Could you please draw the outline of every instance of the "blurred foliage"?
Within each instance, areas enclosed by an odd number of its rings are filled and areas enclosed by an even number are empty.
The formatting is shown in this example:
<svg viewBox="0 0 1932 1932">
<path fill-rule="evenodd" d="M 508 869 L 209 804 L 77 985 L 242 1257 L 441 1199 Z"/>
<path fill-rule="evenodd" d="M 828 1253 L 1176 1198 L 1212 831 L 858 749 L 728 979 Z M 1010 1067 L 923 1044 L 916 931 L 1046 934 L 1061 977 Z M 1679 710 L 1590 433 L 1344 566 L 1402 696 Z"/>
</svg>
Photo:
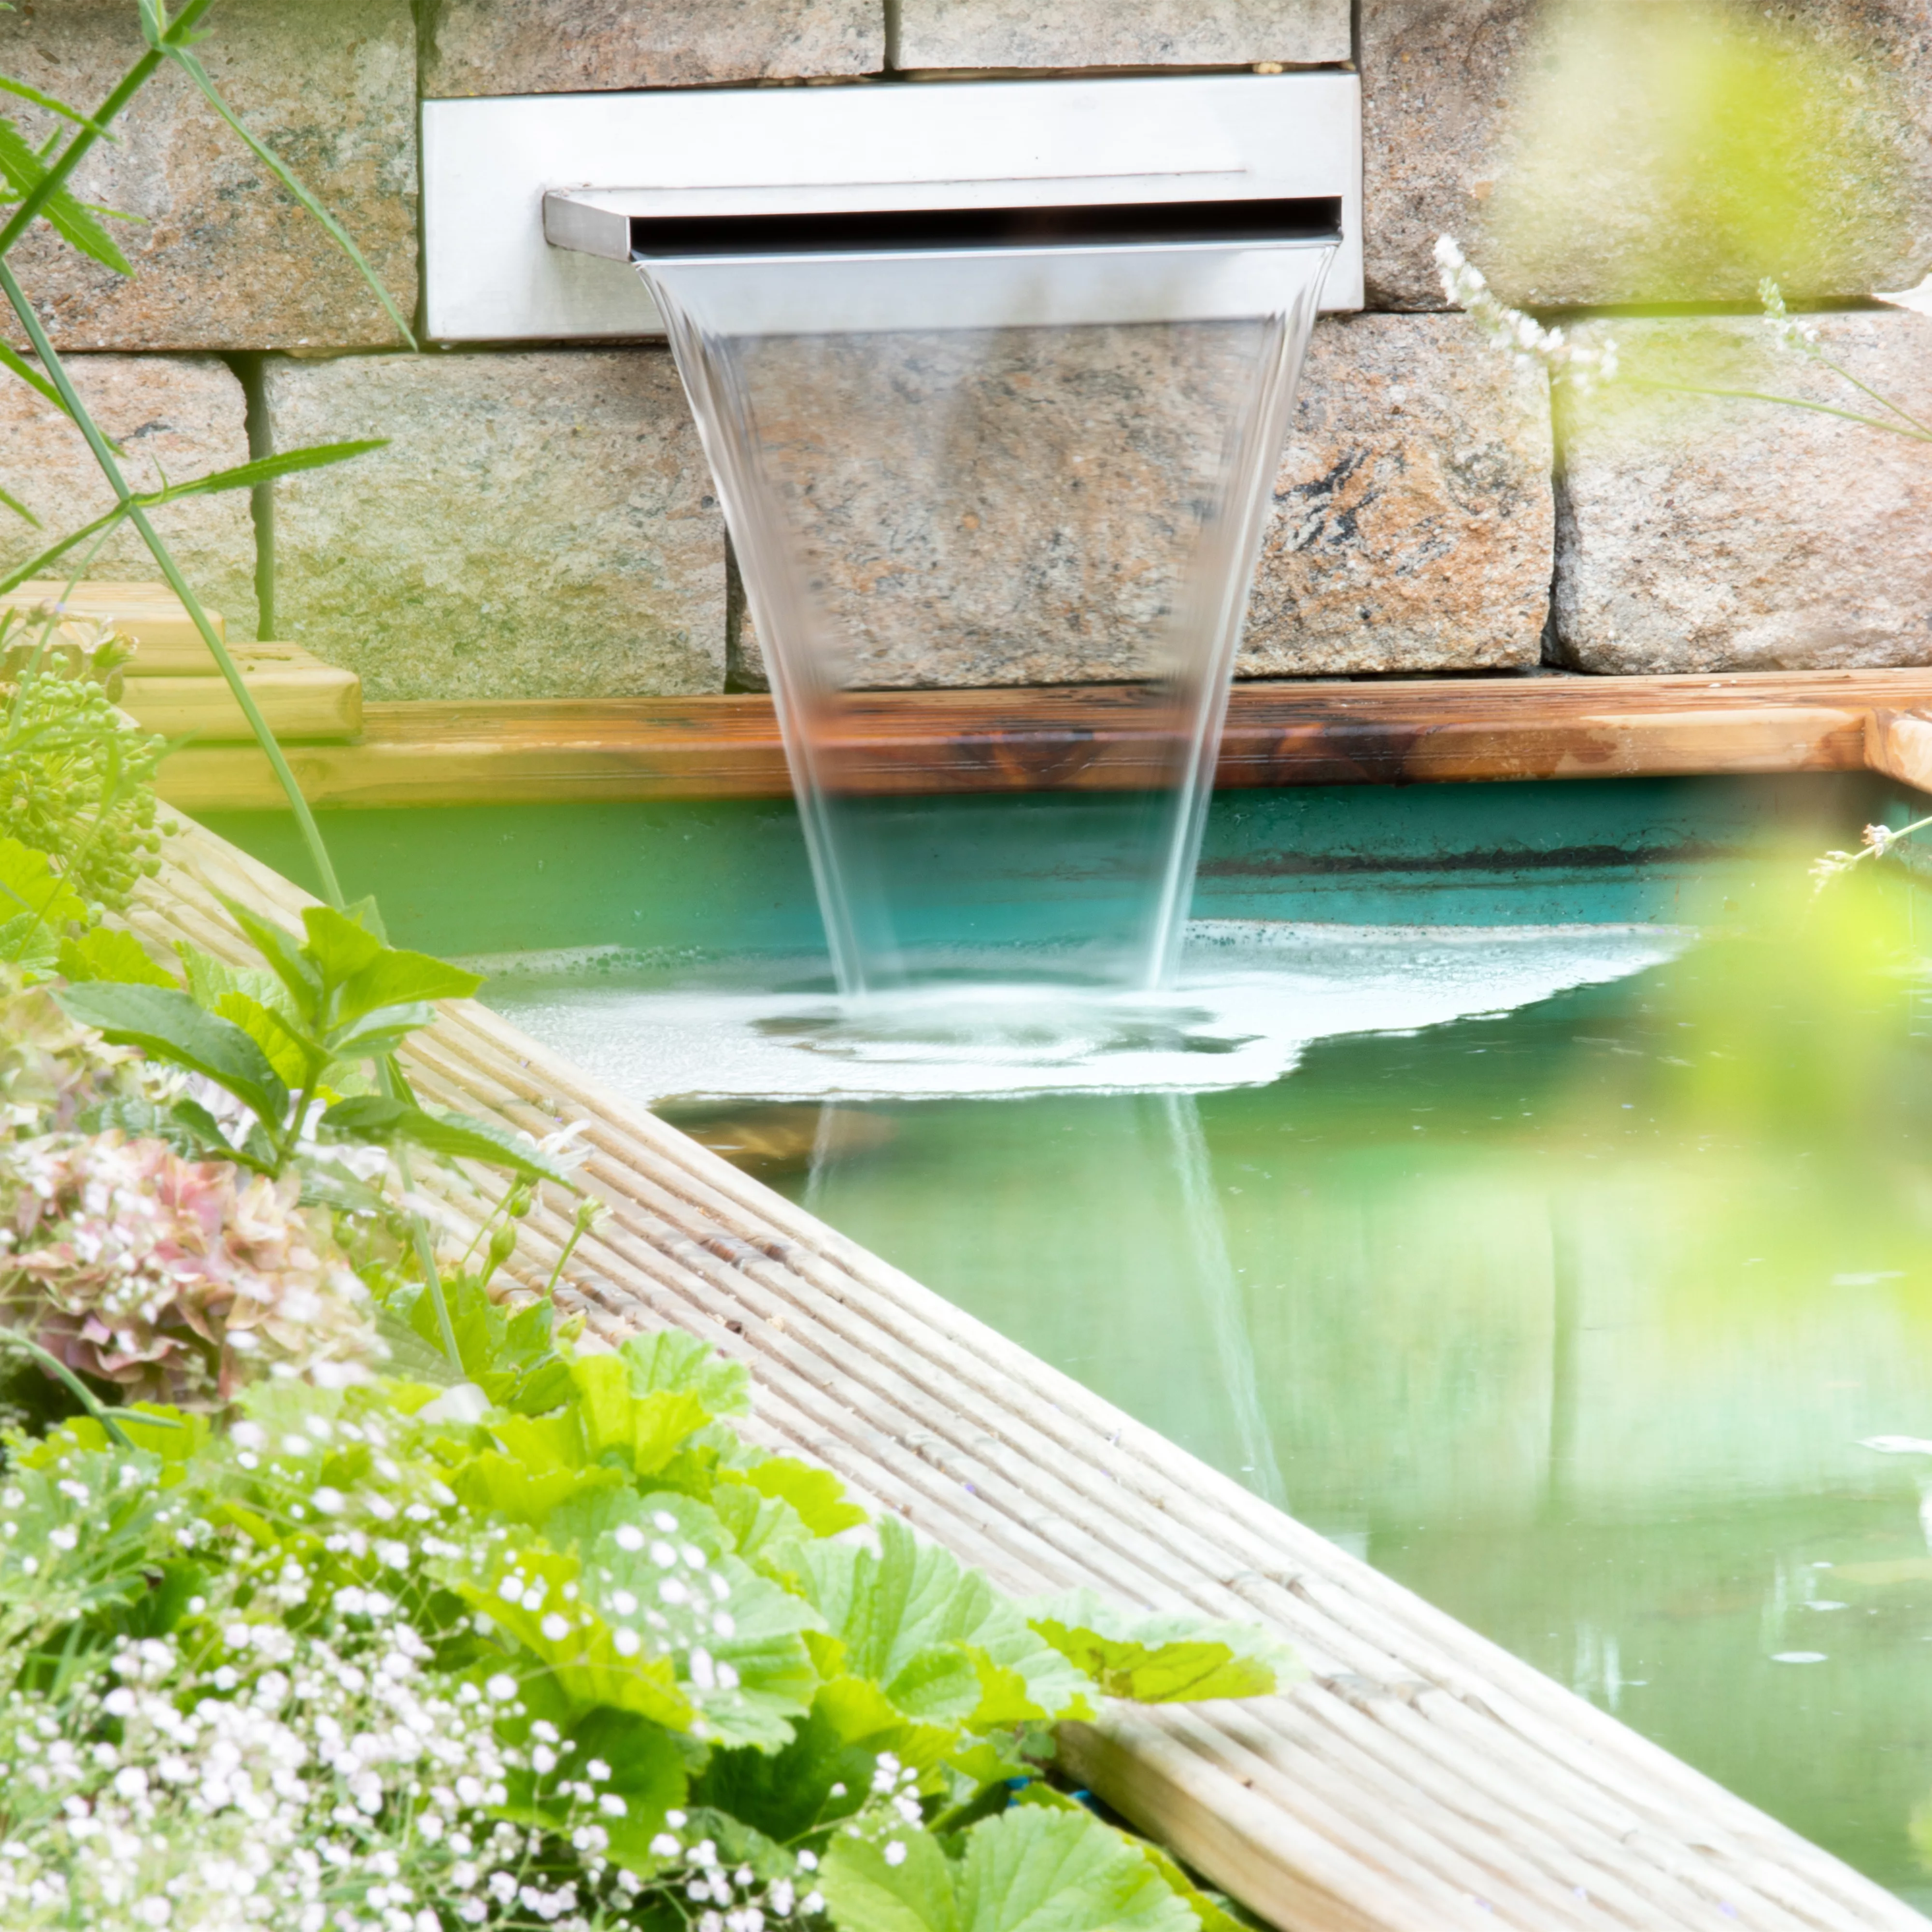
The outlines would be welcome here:
<svg viewBox="0 0 1932 1932">
<path fill-rule="evenodd" d="M 1873 284 L 1846 286 L 1847 276 L 1897 268 L 1912 182 L 1925 148 L 1890 61 L 1847 30 L 1780 11 L 1706 0 L 1566 0 L 1550 9 L 1528 60 L 1512 129 L 1512 160 L 1487 200 L 1479 260 L 1501 292 L 1526 306 L 1750 299 L 1767 274 L 1798 296 L 1866 293 Z"/>
</svg>

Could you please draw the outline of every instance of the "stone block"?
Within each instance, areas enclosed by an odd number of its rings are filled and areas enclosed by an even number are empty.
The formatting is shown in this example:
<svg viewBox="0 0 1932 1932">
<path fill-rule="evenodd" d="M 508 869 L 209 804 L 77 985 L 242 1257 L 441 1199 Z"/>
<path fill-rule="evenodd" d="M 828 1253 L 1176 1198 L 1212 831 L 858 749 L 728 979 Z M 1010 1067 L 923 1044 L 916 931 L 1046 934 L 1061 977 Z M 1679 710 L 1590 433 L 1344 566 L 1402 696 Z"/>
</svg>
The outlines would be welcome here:
<svg viewBox="0 0 1932 1932">
<path fill-rule="evenodd" d="M 284 637 L 361 674 L 371 699 L 478 698 L 698 694 L 724 688 L 727 605 L 724 526 L 709 473 L 668 353 L 644 348 L 293 360 L 271 363 L 265 387 L 275 448 L 373 435 L 391 438 L 390 447 L 348 465 L 286 479 L 276 486 L 277 621 Z"/>
<path fill-rule="evenodd" d="M 442 0 L 424 61 L 424 90 L 429 98 L 502 95 L 531 92 L 608 90 L 865 75 L 880 70 L 885 58 L 884 0 Z"/>
<path fill-rule="evenodd" d="M 1352 54 L 1350 0 L 1068 0 L 1043 7 L 1034 0 L 901 0 L 892 53 L 895 65 L 904 69 L 1070 69 L 1117 67 L 1242 65 L 1262 62 L 1312 64 L 1346 62 Z"/>
<path fill-rule="evenodd" d="M 392 343 L 395 332 L 352 263 L 216 116 L 184 75 L 164 65 L 117 123 L 118 142 L 97 144 L 76 172 L 81 197 L 138 216 L 139 224 L 109 224 L 137 274 L 129 280 L 84 260 L 41 224 L 16 250 L 12 262 L 62 348 L 226 350 Z M 327 7 L 290 6 L 285 0 L 226 0 L 211 14 L 199 53 L 223 97 L 350 232 L 406 316 L 414 309 L 417 287 L 416 47 L 411 0 L 330 0 Z M 0 70 L 90 111 L 144 50 L 136 8 L 124 0 L 25 0 L 17 12 L 0 14 Z M 10 100 L 6 108 L 38 141 L 56 125 L 46 115 Z"/>
<path fill-rule="evenodd" d="M 1322 320 L 1314 333 L 1280 475 L 1236 674 L 1249 676 L 1519 668 L 1538 663 L 1549 604 L 1553 541 L 1550 411 L 1544 379 L 1522 376 L 1460 315 L 1372 315 Z"/>
<path fill-rule="evenodd" d="M 920 413 L 936 445 L 926 485 L 878 475 L 826 424 L 862 432 L 864 449 L 891 444 L 879 411 L 904 405 L 905 381 L 850 378 L 836 406 L 818 398 L 812 440 L 797 452 L 799 516 L 818 595 L 854 644 L 856 682 L 904 686 L 1071 682 L 1146 675 L 1181 578 L 1192 525 L 1175 510 L 1202 488 L 1210 445 L 1187 431 L 1216 401 L 1206 340 L 1168 341 L 1163 358 L 1125 332 L 1083 344 L 1057 396 L 1040 351 L 1025 366 L 982 373 L 970 427 L 925 394 Z M 1518 667 L 1537 664 L 1548 609 L 1553 542 L 1550 410 L 1543 380 L 1522 377 L 1460 316 L 1325 318 L 1316 328 L 1280 476 L 1237 674 L 1247 676 Z M 732 628 L 733 682 L 762 688 L 767 674 L 754 621 L 743 609 Z M 1091 467 L 1082 486 L 1068 454 Z M 1066 438 L 1073 405 L 1083 436 Z"/>
<path fill-rule="evenodd" d="M 213 358 L 80 355 L 67 362 L 87 410 L 123 450 L 123 472 L 136 489 L 148 490 L 245 464 L 249 458 L 243 389 L 226 365 Z M 62 413 L 21 382 L 0 377 L 0 486 L 28 505 L 41 520 L 38 531 L 0 511 L 0 554 L 9 570 L 112 507 L 114 499 L 80 433 Z M 184 500 L 152 512 L 153 520 L 199 596 L 225 617 L 230 640 L 256 636 L 256 543 L 249 494 L 246 490 Z M 40 575 L 76 572 L 95 580 L 155 581 L 161 574 L 141 538 L 124 524 L 98 551 L 83 545 Z"/>
<path fill-rule="evenodd" d="M 1656 394 L 1612 387 L 1581 403 L 1566 396 L 1561 404 L 1556 625 L 1562 658 L 1576 669 L 1616 674 L 1932 663 L 1932 464 L 1925 444 L 1824 414 L 1759 402 Z M 1653 376 L 1786 394 L 1864 413 L 1882 412 L 1825 368 L 1769 351 L 1763 326 L 1742 320 L 1706 323 L 1656 321 L 1618 325 L 1626 367 Z M 1932 418 L 1932 319 L 1897 310 L 1816 317 L 1822 351 L 1922 422 Z"/>
<path fill-rule="evenodd" d="M 1828 299 L 1913 285 L 1932 261 L 1932 16 L 1923 0 L 1787 0 L 1736 11 L 1745 29 L 1792 37 L 1833 72 L 1812 92 L 1821 128 L 1827 120 L 1849 147 L 1814 180 L 1820 225 L 1800 243 L 1784 232 L 1746 248 L 1722 221 L 1725 203 L 1693 170 L 1659 170 L 1657 157 L 1670 146 L 1662 118 L 1672 94 L 1653 70 L 1681 70 L 1685 64 L 1666 37 L 1682 29 L 1679 0 L 1621 0 L 1592 38 L 1545 39 L 1544 26 L 1564 16 L 1539 0 L 1361 0 L 1360 57 L 1364 88 L 1365 280 L 1370 308 L 1429 310 L 1444 305 L 1431 252 L 1438 235 L 1453 234 L 1512 300 L 1541 307 L 1684 300 L 1751 301 L 1761 275 L 1779 275 L 1789 296 Z M 1534 133 L 1535 104 L 1568 74 L 1577 78 L 1579 100 L 1554 136 Z M 1808 129 L 1784 130 L 1803 172 Z M 1767 158 L 1768 174 L 1792 159 Z"/>
</svg>

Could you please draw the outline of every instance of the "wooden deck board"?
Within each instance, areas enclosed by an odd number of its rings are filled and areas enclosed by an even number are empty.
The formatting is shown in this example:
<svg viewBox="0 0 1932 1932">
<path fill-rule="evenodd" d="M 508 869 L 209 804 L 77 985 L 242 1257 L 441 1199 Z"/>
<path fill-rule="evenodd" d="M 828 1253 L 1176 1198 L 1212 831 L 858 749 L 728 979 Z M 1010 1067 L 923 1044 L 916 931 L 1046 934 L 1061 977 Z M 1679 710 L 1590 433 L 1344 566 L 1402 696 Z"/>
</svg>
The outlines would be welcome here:
<svg viewBox="0 0 1932 1932">
<path fill-rule="evenodd" d="M 1932 670 L 1915 669 L 1624 678 L 1580 677 L 1241 684 L 1235 687 L 1220 750 L 1216 781 L 1222 788 L 1861 770 L 1873 716 L 1932 707 Z M 749 694 L 686 698 L 364 704 L 363 736 L 356 743 L 291 748 L 291 763 L 312 803 L 332 807 L 783 796 L 790 790 L 776 714 L 769 698 Z M 854 790 L 885 794 L 1048 788 L 1109 789 L 1145 782 L 1153 740 L 1136 694 L 1118 686 L 862 694 L 850 699 L 842 727 L 842 764 Z M 160 788 L 170 802 L 188 812 L 278 808 L 283 802 L 260 752 L 251 746 L 190 746 L 164 766 Z"/>
<path fill-rule="evenodd" d="M 1774 1932 L 1923 1932 L 1919 1916 L 1731 1794 L 1127 1417 L 472 1003 L 453 1003 L 410 1058 L 428 1096 L 538 1131 L 582 1120 L 592 1155 L 585 1172 L 614 1213 L 572 1264 L 570 1290 L 604 1334 L 668 1323 L 699 1334 L 750 1366 L 762 1435 L 837 1470 L 862 1495 L 1024 1592 L 1087 1583 L 1132 1602 L 1268 1620 L 1300 1646 L 1315 1675 L 1283 1698 L 1162 1712 L 1120 1710 L 1065 1735 L 1069 1765 L 1117 1807 L 1289 1932 L 1570 1932 L 1570 1928 L 1747 1927 Z M 239 957 L 213 895 L 218 889 L 291 922 L 304 901 L 295 887 L 193 826 L 142 895 L 134 922 L 156 944 L 181 934 Z M 1828 714 L 1810 755 L 1863 761 L 1871 698 L 1848 689 L 1831 700 L 1783 693 L 1778 708 Z M 526 1222 L 530 1267 L 547 1268 L 567 1229 L 556 1204 L 544 1202 Z M 1684 698 L 1660 693 L 1655 711 L 1682 716 Z"/>
</svg>

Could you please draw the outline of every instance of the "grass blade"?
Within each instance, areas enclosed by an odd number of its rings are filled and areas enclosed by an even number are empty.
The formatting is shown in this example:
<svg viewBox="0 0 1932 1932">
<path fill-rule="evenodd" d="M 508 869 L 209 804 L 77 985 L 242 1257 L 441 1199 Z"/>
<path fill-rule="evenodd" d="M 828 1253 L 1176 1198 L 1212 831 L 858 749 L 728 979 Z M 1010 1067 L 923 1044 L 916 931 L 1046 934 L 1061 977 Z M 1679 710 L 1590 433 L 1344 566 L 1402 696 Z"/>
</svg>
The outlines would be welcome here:
<svg viewBox="0 0 1932 1932">
<path fill-rule="evenodd" d="M 26 504 L 3 488 L 0 488 L 0 508 L 4 508 L 23 519 L 35 529 L 41 527 L 40 520 Z"/>
<path fill-rule="evenodd" d="M 352 261 L 410 349 L 419 346 L 410 326 L 346 230 L 284 163 L 250 131 L 227 106 L 196 56 L 182 45 L 170 44 L 167 55 L 196 84 L 210 104 L 280 184 L 326 230 Z"/>
<path fill-rule="evenodd" d="M 320 469 L 388 446 L 388 439 L 373 439 L 309 446 L 250 461 L 247 464 L 140 495 L 137 500 L 145 508 L 173 502 L 183 498 L 258 486 L 287 475 Z"/>
<path fill-rule="evenodd" d="M 0 90 L 55 114 L 100 137 L 115 140 L 107 129 L 67 104 L 26 83 L 4 75 L 0 75 Z"/>
<path fill-rule="evenodd" d="M 40 212 L 58 233 L 80 252 L 121 274 L 132 275 L 134 269 L 100 224 L 64 188 L 57 188 L 47 196 Z M 0 116 L 0 172 L 8 178 L 23 198 L 41 188 L 50 170 L 10 121 Z"/>
<path fill-rule="evenodd" d="M 4 595 L 41 574 L 45 568 L 93 535 L 108 530 L 123 520 L 129 512 L 127 505 L 118 504 L 91 524 L 68 535 L 20 566 L 0 575 L 0 595 Z"/>
</svg>

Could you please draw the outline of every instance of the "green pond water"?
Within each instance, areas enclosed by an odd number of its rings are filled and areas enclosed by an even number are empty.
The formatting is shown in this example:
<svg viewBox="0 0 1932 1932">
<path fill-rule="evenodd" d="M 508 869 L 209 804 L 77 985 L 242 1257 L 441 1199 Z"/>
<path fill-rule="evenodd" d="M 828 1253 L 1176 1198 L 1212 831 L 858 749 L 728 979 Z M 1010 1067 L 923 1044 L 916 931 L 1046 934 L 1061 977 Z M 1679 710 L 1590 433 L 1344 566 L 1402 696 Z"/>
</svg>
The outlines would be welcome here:
<svg viewBox="0 0 1932 1932">
<path fill-rule="evenodd" d="M 1932 1796 L 1932 1556 L 1920 1502 L 1932 1454 L 1873 1450 L 1869 1438 L 1932 1436 L 1932 1045 L 1913 985 L 1820 932 L 1695 946 L 1672 962 L 1492 1017 L 1316 1044 L 1287 1078 L 1232 1092 L 668 1110 L 842 1231 L 1886 1883 L 1932 1906 L 1907 1828 Z"/>
<path fill-rule="evenodd" d="M 1196 1090 L 1036 1093 L 1023 1098 L 680 1101 L 660 1111 L 891 1262 L 1931 1912 L 1911 1822 L 1932 1805 L 1932 1005 L 1916 960 L 1932 948 L 1925 904 L 1904 881 L 1809 900 L 1804 858 L 1906 802 L 1832 782 L 1360 789 L 1217 799 L 1196 917 L 1409 928 L 1564 927 L 1674 928 L 1670 942 L 1489 1001 L 1465 990 L 1449 1017 L 1400 1033 L 1313 1030 L 1289 1070 L 1232 1087 L 1210 1053 Z M 487 994 L 613 1080 L 664 1019 L 652 986 L 713 984 L 721 962 L 809 948 L 814 922 L 794 820 L 766 806 L 343 814 L 331 828 L 351 891 L 380 890 L 395 937 L 452 953 L 550 953 Z M 1038 890 L 1051 843 L 1016 836 L 1018 890 Z M 285 825 L 224 826 L 292 870 Z"/>
</svg>

